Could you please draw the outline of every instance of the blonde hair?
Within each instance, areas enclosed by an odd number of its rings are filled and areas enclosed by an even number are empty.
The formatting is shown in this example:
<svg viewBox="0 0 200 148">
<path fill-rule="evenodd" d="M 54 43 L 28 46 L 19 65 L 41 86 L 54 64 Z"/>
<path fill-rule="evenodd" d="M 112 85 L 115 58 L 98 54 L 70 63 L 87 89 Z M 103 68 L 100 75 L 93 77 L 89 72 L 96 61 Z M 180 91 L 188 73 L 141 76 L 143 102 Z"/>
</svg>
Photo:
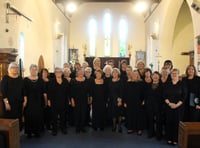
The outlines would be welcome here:
<svg viewBox="0 0 200 148">
<path fill-rule="evenodd" d="M 101 61 L 99 57 L 95 57 L 97 58 L 94 58 L 93 63 L 94 66 L 95 64 L 95 63 L 98 59 L 101 63 Z"/>
</svg>

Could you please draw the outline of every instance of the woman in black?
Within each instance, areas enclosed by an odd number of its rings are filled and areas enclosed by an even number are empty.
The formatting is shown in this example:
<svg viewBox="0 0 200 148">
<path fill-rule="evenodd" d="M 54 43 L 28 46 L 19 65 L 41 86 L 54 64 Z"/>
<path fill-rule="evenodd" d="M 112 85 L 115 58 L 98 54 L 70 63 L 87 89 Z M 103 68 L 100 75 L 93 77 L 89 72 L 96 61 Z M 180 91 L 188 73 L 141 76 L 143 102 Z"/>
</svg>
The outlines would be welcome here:
<svg viewBox="0 0 200 148">
<path fill-rule="evenodd" d="M 152 75 L 152 83 L 146 84 L 145 93 L 145 106 L 147 115 L 148 123 L 148 137 L 151 138 L 156 134 L 156 138 L 159 140 L 161 139 L 162 131 L 161 124 L 162 119 L 161 121 L 162 101 L 163 103 L 162 94 L 162 87 L 160 81 L 160 75 L 156 70 Z"/>
<path fill-rule="evenodd" d="M 168 83 L 163 91 L 163 95 L 165 102 L 166 106 L 165 110 L 166 118 L 166 127 L 167 143 L 176 145 L 178 140 L 178 125 L 180 120 L 182 120 L 183 109 L 182 108 L 183 103 L 185 100 L 187 96 L 187 92 L 186 87 L 183 82 L 182 83 L 179 79 L 179 71 L 178 69 L 174 69 L 171 71 L 171 75 L 172 81 Z"/>
<path fill-rule="evenodd" d="M 112 131 L 116 131 L 116 127 L 118 122 L 118 132 L 120 132 L 121 134 L 122 130 L 121 124 L 123 111 L 122 100 L 122 91 L 123 87 L 122 82 L 120 79 L 120 72 L 118 68 L 113 68 L 112 74 L 112 78 L 109 84 L 109 95 L 111 110 L 113 125 Z"/>
<path fill-rule="evenodd" d="M 95 71 L 101 69 L 101 59 L 99 57 L 95 57 L 93 61 L 92 73 L 92 77 L 96 76 L 95 75 Z"/>
<path fill-rule="evenodd" d="M 67 134 L 66 119 L 66 111 L 69 104 L 69 84 L 67 80 L 62 77 L 63 71 L 62 73 L 62 69 L 57 67 L 56 69 L 55 67 L 55 78 L 51 80 L 50 81 L 48 87 L 48 97 L 50 104 L 52 112 L 52 123 L 53 127 L 52 131 L 52 135 L 55 136 L 57 135 L 58 127 L 57 128 L 58 122 L 58 115 L 60 118 L 60 126 L 63 134 Z"/>
<path fill-rule="evenodd" d="M 88 101 L 88 82 L 87 82 L 85 77 L 84 76 L 84 70 L 85 69 L 81 68 L 77 70 L 77 74 L 75 79 L 71 80 L 71 104 L 74 110 L 74 116 L 76 129 L 76 133 L 85 132 L 87 131 L 84 129 L 86 120 L 87 109 Z"/>
<path fill-rule="evenodd" d="M 24 110 L 25 126 L 25 133 L 27 134 L 28 138 L 31 138 L 33 133 L 36 137 L 39 137 L 42 129 L 43 123 L 43 106 L 45 90 L 44 83 L 42 79 L 38 77 L 38 69 L 37 65 L 32 64 L 30 67 L 30 76 L 25 78 L 24 80 L 25 90 L 25 98 L 26 106 Z"/>
<path fill-rule="evenodd" d="M 91 92 L 92 98 L 92 125 L 95 131 L 99 128 L 101 129 L 99 130 L 104 130 L 105 119 L 106 115 L 106 102 L 107 104 L 106 97 L 106 89 L 103 78 L 103 71 L 101 70 L 97 70 L 95 73 L 96 79 L 95 77 L 91 90 L 92 88 L 92 94 Z"/>
<path fill-rule="evenodd" d="M 194 65 L 188 65 L 186 69 L 186 77 L 182 80 L 186 83 L 188 91 L 188 96 L 186 100 L 185 99 L 184 112 L 184 121 L 199 122 L 200 120 L 200 77 L 197 76 L 197 74 L 196 69 Z"/>
<path fill-rule="evenodd" d="M 48 102 L 47 96 L 45 93 L 44 98 L 43 104 L 44 108 L 44 126 L 45 126 L 47 130 L 51 130 L 51 114 L 50 107 L 49 107 L 47 102 Z M 47 88 L 49 80 L 49 73 L 47 69 L 46 68 L 42 68 L 40 74 L 40 76 L 44 82 L 45 88 L 46 91 L 47 89 Z"/>
<path fill-rule="evenodd" d="M 170 72 L 170 70 L 168 68 L 164 67 L 161 69 L 161 82 L 162 84 L 166 84 L 171 81 Z"/>
<path fill-rule="evenodd" d="M 145 70 L 145 65 L 144 61 L 140 60 L 138 60 L 136 64 L 136 66 L 138 70 L 138 72 L 142 80 L 144 80 L 145 76 L 144 74 Z"/>
<path fill-rule="evenodd" d="M 128 134 L 130 134 L 137 130 L 137 134 L 140 135 L 142 134 L 143 124 L 144 120 L 143 119 L 144 115 L 142 111 L 143 93 L 143 86 L 144 86 L 142 81 L 137 70 L 135 70 L 129 74 L 129 72 L 132 68 L 128 66 L 126 71 L 127 71 L 128 80 L 127 81 L 124 85 L 123 97 L 124 99 L 124 105 L 126 109 L 126 121 L 128 132 Z"/>
<path fill-rule="evenodd" d="M 92 68 L 91 67 L 87 67 L 84 69 L 85 75 L 84 73 L 87 82 L 88 84 L 88 89 L 91 90 L 92 88 L 92 86 L 94 81 L 95 73 L 94 74 L 94 78 L 92 75 Z M 91 119 L 90 115 L 91 111 L 91 106 L 90 108 L 91 104 L 91 99 L 88 95 L 88 105 L 87 110 L 86 121 L 86 125 L 91 125 Z"/>
<path fill-rule="evenodd" d="M 69 104 L 68 109 L 66 112 L 66 114 L 67 120 L 70 126 L 73 126 L 74 124 L 74 118 L 73 107 L 71 105 L 71 100 L 69 99 L 69 103 L 67 104 Z M 64 68 L 64 79 L 66 79 L 68 81 L 69 85 L 69 90 L 71 90 L 71 82 L 72 78 L 70 77 L 71 73 L 71 72 L 70 68 Z M 68 91 L 69 93 L 69 98 L 70 98 L 70 91 Z"/>
<path fill-rule="evenodd" d="M 1 89 L 3 101 L 4 108 L 4 118 L 17 119 L 19 119 L 20 129 L 21 131 L 22 125 L 22 108 L 24 100 L 24 84 L 23 80 L 18 74 L 18 64 L 14 62 L 12 63 L 10 63 L 8 67 L 8 75 L 5 75 L 2 80 L 1 83 Z"/>
<path fill-rule="evenodd" d="M 160 83 L 161 81 L 162 90 L 164 90 L 166 85 L 167 84 L 171 81 L 170 70 L 168 68 L 164 67 L 161 69 L 161 79 Z M 161 114 L 161 129 L 162 133 L 160 138 L 157 140 L 161 140 L 163 136 L 164 137 L 166 133 L 166 120 L 165 109 L 166 105 L 165 107 L 165 103 L 166 102 L 162 101 Z M 162 99 L 163 101 L 163 96 Z"/>
<path fill-rule="evenodd" d="M 104 77 L 104 83 L 107 91 L 108 93 L 108 90 L 109 84 L 112 78 L 112 74 L 111 76 L 112 71 L 112 67 L 109 65 L 105 65 L 103 69 Z M 106 117 L 106 121 L 107 125 L 112 125 L 112 116 L 111 112 L 112 114 L 111 109 L 111 103 L 109 97 L 109 95 L 107 95 L 107 106 Z"/>
<path fill-rule="evenodd" d="M 120 64 L 120 74 L 121 72 L 120 76 L 121 80 L 125 82 L 126 80 L 127 82 L 127 73 L 126 75 L 127 61 L 126 60 L 122 60 Z"/>
<path fill-rule="evenodd" d="M 147 68 L 145 68 L 144 73 L 144 81 L 147 85 L 148 84 L 152 83 L 152 78 L 151 75 L 152 77 L 152 73 L 151 69 Z"/>
</svg>

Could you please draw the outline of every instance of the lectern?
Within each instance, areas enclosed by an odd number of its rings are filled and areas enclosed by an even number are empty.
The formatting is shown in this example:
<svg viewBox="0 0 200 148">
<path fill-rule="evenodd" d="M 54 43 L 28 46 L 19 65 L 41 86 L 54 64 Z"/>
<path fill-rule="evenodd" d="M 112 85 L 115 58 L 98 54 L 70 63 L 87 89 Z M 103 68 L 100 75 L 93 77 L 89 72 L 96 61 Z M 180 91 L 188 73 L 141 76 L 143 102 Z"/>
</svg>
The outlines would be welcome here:
<svg viewBox="0 0 200 148">
<path fill-rule="evenodd" d="M 8 65 L 12 62 L 14 62 L 16 60 L 17 54 L 16 55 L 17 50 L 12 48 L 0 48 L 0 81 L 1 81 L 3 76 L 7 74 Z M 4 116 L 3 115 L 3 106 L 2 95 L 0 91 L 0 117 Z"/>
</svg>

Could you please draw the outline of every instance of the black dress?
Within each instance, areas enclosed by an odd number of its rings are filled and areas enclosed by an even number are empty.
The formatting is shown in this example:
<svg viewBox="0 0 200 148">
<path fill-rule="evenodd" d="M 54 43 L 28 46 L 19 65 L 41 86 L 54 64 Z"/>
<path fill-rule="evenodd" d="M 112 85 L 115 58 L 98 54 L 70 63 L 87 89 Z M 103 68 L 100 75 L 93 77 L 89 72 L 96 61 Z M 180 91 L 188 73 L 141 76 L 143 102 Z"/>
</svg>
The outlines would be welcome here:
<svg viewBox="0 0 200 148">
<path fill-rule="evenodd" d="M 122 116 L 123 114 L 123 106 L 119 106 L 117 105 L 118 103 L 118 98 L 121 98 L 122 100 L 123 90 L 123 82 L 120 80 L 116 81 L 112 81 L 112 79 L 111 79 L 108 86 L 109 92 L 110 105 L 111 109 L 111 114 L 112 118 L 116 118 Z"/>
<path fill-rule="evenodd" d="M 145 91 L 145 105 L 148 122 L 148 135 L 149 137 L 153 137 L 155 133 L 158 139 L 160 139 L 162 134 L 162 119 L 161 115 L 162 111 L 163 103 L 164 102 L 162 96 L 162 87 L 161 83 L 156 84 L 150 83 L 148 84 L 146 84 Z M 155 128 L 156 126 L 156 130 Z"/>
<path fill-rule="evenodd" d="M 27 98 L 27 104 L 24 111 L 25 123 L 25 133 L 29 134 L 27 135 L 29 136 L 32 134 L 39 135 L 41 131 L 43 123 L 43 94 L 45 93 L 45 89 L 43 80 L 42 79 L 32 80 L 28 78 L 26 78 L 24 79 L 25 91 L 25 95 Z"/>
<path fill-rule="evenodd" d="M 71 98 L 73 98 L 75 102 L 74 113 L 74 120 L 76 128 L 76 131 L 79 132 L 81 130 L 83 130 L 85 125 L 87 113 L 88 97 L 89 90 L 88 89 L 88 82 L 87 80 L 81 81 L 77 81 L 76 79 L 72 79 L 71 82 Z"/>
<path fill-rule="evenodd" d="M 185 101 L 184 110 L 184 121 L 199 122 L 200 120 L 200 110 L 198 110 L 194 107 L 197 105 L 200 105 L 200 99 L 198 104 L 198 101 L 197 103 L 193 102 L 193 103 L 191 102 L 190 104 L 190 97 L 192 102 L 193 101 L 192 94 L 194 98 L 197 97 L 195 98 L 200 98 L 200 77 L 196 76 L 192 79 L 188 79 L 187 77 L 182 80 L 185 82 L 185 83 L 187 87 L 188 91 L 188 95 Z"/>
<path fill-rule="evenodd" d="M 65 132 L 66 128 L 66 111 L 69 104 L 69 84 L 67 80 L 63 78 L 62 77 L 62 82 L 60 85 L 57 81 L 55 77 L 54 79 L 50 80 L 48 87 L 48 98 L 51 102 L 52 118 L 53 131 L 56 135 L 58 128 L 57 126 L 58 122 L 58 116 L 60 116 L 60 125 L 62 132 Z"/>
<path fill-rule="evenodd" d="M 87 107 L 86 121 L 86 125 L 89 125 L 91 123 L 91 119 L 90 114 L 91 109 L 90 105 L 92 104 L 88 104 Z M 94 79 L 91 75 L 89 78 L 86 78 L 87 84 L 88 82 L 88 88 L 90 94 L 93 86 Z M 88 98 L 90 96 L 88 93 Z"/>
<path fill-rule="evenodd" d="M 126 82 L 128 78 L 127 79 L 127 74 L 125 70 L 124 72 L 121 68 L 120 70 L 120 79 L 124 82 Z"/>
<path fill-rule="evenodd" d="M 7 75 L 5 76 L 4 76 L 1 82 L 1 86 L 2 98 L 7 98 L 10 105 L 11 106 L 11 110 L 10 111 L 6 111 L 4 105 L 4 118 L 7 118 L 14 119 L 18 118 L 20 122 L 20 126 L 21 128 L 22 110 L 22 106 L 24 94 L 24 82 L 22 78 L 21 77 L 13 78 L 12 78 Z"/>
<path fill-rule="evenodd" d="M 105 84 L 97 84 L 96 85 L 95 80 L 94 80 L 92 88 L 92 94 L 91 94 L 93 99 L 92 102 L 92 122 L 93 128 L 99 128 L 103 129 L 104 127 L 105 120 L 106 114 L 106 105 L 107 101 L 106 96 L 106 89 Z"/>
<path fill-rule="evenodd" d="M 183 105 L 175 109 L 172 109 L 166 104 L 165 112 L 166 116 L 166 132 L 167 140 L 174 141 L 174 142 L 178 140 L 178 127 L 179 121 L 183 120 L 182 119 L 183 111 Z M 172 103 L 177 103 L 180 101 L 184 102 L 187 96 L 187 91 L 186 87 L 184 83 L 180 81 L 178 81 L 177 84 L 173 84 L 172 82 L 167 83 L 164 90 L 163 91 L 163 96 L 164 100 L 167 99 Z"/>
<path fill-rule="evenodd" d="M 127 81 L 124 85 L 124 89 L 123 93 L 124 103 L 128 104 L 127 105 L 126 110 L 126 123 L 128 130 L 142 130 L 144 127 L 144 113 L 142 105 L 143 97 L 144 83 L 141 81 L 134 82 L 130 81 Z"/>
<path fill-rule="evenodd" d="M 107 93 L 106 98 L 107 102 L 106 115 L 106 124 L 108 125 L 112 125 L 112 116 L 111 107 L 111 103 L 109 97 L 109 84 L 112 78 L 113 77 L 104 77 L 104 82 L 106 90 L 106 95 Z"/>
</svg>

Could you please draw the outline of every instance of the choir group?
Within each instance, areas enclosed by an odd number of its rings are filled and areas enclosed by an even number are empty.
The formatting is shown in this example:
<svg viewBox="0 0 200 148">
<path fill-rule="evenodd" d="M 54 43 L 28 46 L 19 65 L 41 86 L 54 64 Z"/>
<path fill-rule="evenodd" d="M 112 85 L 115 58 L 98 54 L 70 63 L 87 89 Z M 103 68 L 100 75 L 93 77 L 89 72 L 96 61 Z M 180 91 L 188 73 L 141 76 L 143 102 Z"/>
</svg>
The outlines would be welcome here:
<svg viewBox="0 0 200 148">
<path fill-rule="evenodd" d="M 33 136 L 39 137 L 42 131 L 46 129 L 51 131 L 52 135 L 56 136 L 59 128 L 63 134 L 67 134 L 67 125 L 74 125 L 76 133 L 87 132 L 84 126 L 91 125 L 94 131 L 100 130 L 103 131 L 105 127 L 111 125 L 113 132 L 122 132 L 122 122 L 127 129 L 128 134 L 135 133 L 142 136 L 143 130 L 147 130 L 148 138 L 156 137 L 157 140 L 166 139 L 168 144 L 176 145 L 178 141 L 178 127 L 179 121 L 186 121 L 191 122 L 196 121 L 200 122 L 200 79 L 197 75 L 195 66 L 189 65 L 186 69 L 185 75 L 182 77 L 179 76 L 179 70 L 173 67 L 171 60 L 166 60 L 160 73 L 157 71 L 152 72 L 150 68 L 146 68 L 143 61 L 138 61 L 136 65 L 137 69 L 133 69 L 125 60 L 122 60 L 119 68 L 116 68 L 111 59 L 102 69 L 100 60 L 98 57 L 93 60 L 93 66 L 89 67 L 87 62 L 80 63 L 76 62 L 72 68 L 69 63 L 65 63 L 63 68 L 56 67 L 53 75 L 49 74 L 48 70 L 44 68 L 39 71 L 37 65 L 32 64 L 30 67 L 30 76 L 23 78 L 18 75 L 18 65 L 15 63 L 11 63 L 8 68 L 8 75 L 4 76 L 1 83 L 1 91 L 3 96 L 4 112 L 4 117 L 13 119 L 18 118 L 20 122 L 20 130 L 23 128 L 29 139 Z"/>
</svg>

